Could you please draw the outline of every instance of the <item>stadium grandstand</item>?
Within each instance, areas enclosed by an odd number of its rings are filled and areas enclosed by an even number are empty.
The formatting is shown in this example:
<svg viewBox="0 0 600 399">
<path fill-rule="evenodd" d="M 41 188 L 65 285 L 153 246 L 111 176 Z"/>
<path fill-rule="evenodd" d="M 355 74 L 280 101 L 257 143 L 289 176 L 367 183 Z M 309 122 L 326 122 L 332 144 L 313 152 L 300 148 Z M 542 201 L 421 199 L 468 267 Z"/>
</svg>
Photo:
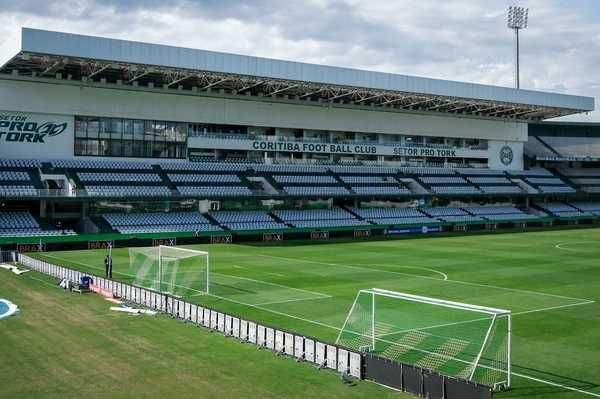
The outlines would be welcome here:
<svg viewBox="0 0 600 399">
<path fill-rule="evenodd" d="M 143 237 L 172 237 L 199 241 L 215 236 L 261 239 L 273 231 L 307 238 L 314 232 L 386 234 L 423 232 L 597 222 L 600 187 L 600 127 L 592 124 L 558 123 L 545 120 L 594 110 L 593 98 L 391 74 L 23 28 L 21 50 L 0 68 L 0 234 L 7 245 L 40 240 L 85 240 L 92 234 L 124 234 L 128 240 Z"/>
<path fill-rule="evenodd" d="M 29 397 L 19 376 L 40 376 L 35 390 L 80 395 L 82 384 L 92 395 L 110 393 L 96 377 L 116 375 L 94 359 L 117 359 L 115 373 L 124 361 L 135 376 L 132 397 L 173 380 L 186 396 L 400 397 L 491 399 L 525 396 L 571 398 L 580 393 L 600 397 L 598 342 L 597 261 L 600 232 L 600 125 L 554 121 L 554 118 L 594 111 L 594 98 L 435 79 L 23 28 L 20 51 L 0 67 L 0 280 L 25 311 L 6 325 L 18 332 L 29 331 L 22 344 L 6 352 L 18 367 L 7 368 L 15 382 L 6 389 L 13 397 Z M 255 392 L 238 385 L 241 376 L 255 389 L 256 381 L 303 378 L 301 388 L 285 387 L 283 392 L 258 388 Z M 266 357 L 232 356 L 237 340 L 281 355 L 271 364 Z M 316 380 L 335 371 L 346 386 L 342 392 Z M 154 343 L 169 345 L 167 356 L 189 366 L 173 369 Z M 185 335 L 158 313 L 187 322 Z M 288 374 L 282 372 L 285 358 L 316 366 L 297 365 Z M 31 342 L 42 354 L 42 363 L 30 360 Z M 52 371 L 74 364 L 69 380 Z M 196 335 L 205 328 L 234 339 Z M 156 379 L 156 361 L 167 365 L 162 379 Z M 524 8 L 509 7 L 509 22 Z M 123 317 L 141 316 L 118 329 Z M 67 349 L 57 358 L 54 342 Z M 68 291 L 78 292 L 77 300 L 65 299 Z M 60 388 L 45 388 L 49 378 Z M 50 289 L 52 278 L 63 290 Z M 384 386 L 359 382 L 368 379 Z"/>
</svg>

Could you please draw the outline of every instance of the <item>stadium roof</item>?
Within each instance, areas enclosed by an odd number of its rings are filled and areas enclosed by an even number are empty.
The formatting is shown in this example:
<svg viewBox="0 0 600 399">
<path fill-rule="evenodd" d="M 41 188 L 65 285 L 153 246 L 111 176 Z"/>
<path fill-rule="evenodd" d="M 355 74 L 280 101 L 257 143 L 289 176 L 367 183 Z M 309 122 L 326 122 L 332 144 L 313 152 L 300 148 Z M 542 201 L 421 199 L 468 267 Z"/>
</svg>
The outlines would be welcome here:
<svg viewBox="0 0 600 399">
<path fill-rule="evenodd" d="M 208 92 L 235 95 L 266 97 L 273 100 L 312 101 L 335 105 L 342 104 L 364 107 L 382 107 L 389 110 L 428 112 L 485 117 L 527 120 L 539 120 L 594 110 L 594 98 L 409 76 L 232 54 L 41 30 L 22 28 L 22 50 L 0 68 L 0 77 L 23 79 L 53 79 L 72 80 L 92 85 L 110 83 L 148 88 L 192 91 L 200 94 Z"/>
</svg>

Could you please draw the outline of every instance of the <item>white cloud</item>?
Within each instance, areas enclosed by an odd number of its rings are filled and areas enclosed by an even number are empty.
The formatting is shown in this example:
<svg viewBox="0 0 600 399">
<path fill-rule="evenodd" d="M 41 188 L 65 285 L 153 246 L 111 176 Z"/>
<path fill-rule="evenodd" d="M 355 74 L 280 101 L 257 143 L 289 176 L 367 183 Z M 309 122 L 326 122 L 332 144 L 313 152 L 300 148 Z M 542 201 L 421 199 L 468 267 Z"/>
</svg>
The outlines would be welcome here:
<svg viewBox="0 0 600 399">
<path fill-rule="evenodd" d="M 4 62 L 18 51 L 20 44 L 20 27 L 25 26 L 173 45 L 399 73 L 506 86 L 512 86 L 513 61 L 512 34 L 505 26 L 505 8 L 513 2 L 506 0 L 489 1 L 469 0 L 439 1 L 435 0 L 401 1 L 322 0 L 279 2 L 275 0 L 257 0 L 250 2 L 227 0 L 182 0 L 167 2 L 156 0 L 71 0 L 55 1 L 23 0 L 7 7 L 0 15 L 0 62 Z M 531 8 L 529 28 L 522 33 L 521 87 L 600 97 L 600 85 L 597 78 L 597 69 L 600 59 L 600 6 L 588 0 L 565 2 L 554 0 L 524 0 L 516 3 Z M 581 115 L 570 119 L 600 121 L 600 111 L 587 116 Z"/>
</svg>

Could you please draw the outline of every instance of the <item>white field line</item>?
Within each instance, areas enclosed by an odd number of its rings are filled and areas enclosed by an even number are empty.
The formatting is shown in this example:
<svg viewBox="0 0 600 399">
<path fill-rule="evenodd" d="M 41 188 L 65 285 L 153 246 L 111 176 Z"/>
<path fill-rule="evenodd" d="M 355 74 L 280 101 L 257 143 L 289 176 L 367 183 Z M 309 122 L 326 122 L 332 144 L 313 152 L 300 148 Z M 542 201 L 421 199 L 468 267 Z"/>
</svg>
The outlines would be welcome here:
<svg viewBox="0 0 600 399">
<path fill-rule="evenodd" d="M 326 297 L 322 297 L 304 298 L 293 299 L 278 301 L 265 302 L 256 304 L 254 305 L 258 306 L 262 306 L 285 303 L 302 301 L 317 300 L 327 299 L 328 298 L 333 298 L 330 296 Z"/>
<path fill-rule="evenodd" d="M 279 277 L 286 277 L 285 275 L 278 273 L 266 272 L 262 272 L 262 273 L 271 275 Z"/>
<path fill-rule="evenodd" d="M 244 277 L 212 272 L 211 275 L 223 276 L 235 279 L 239 279 L 248 281 L 255 282 L 262 284 L 269 285 L 281 288 L 303 292 L 316 296 L 321 296 L 325 298 L 331 297 L 330 295 L 318 292 L 297 288 L 283 285 L 275 283 Z"/>
<path fill-rule="evenodd" d="M 429 271 L 438 274 L 443 278 L 436 278 L 409 273 L 405 273 L 401 272 L 362 267 L 358 265 L 339 264 L 315 261 L 305 259 L 285 257 L 262 254 L 256 254 L 259 256 L 277 259 L 292 261 L 296 261 L 321 265 L 343 267 L 355 269 L 360 269 L 366 271 L 371 271 L 387 273 L 413 277 L 419 277 L 436 280 L 448 280 L 448 275 L 440 271 L 434 269 L 416 266 L 404 266 L 394 265 L 374 264 L 372 265 L 387 266 L 395 266 L 403 268 L 421 270 Z"/>
<path fill-rule="evenodd" d="M 61 287 L 57 284 L 53 284 L 38 278 L 34 277 L 29 274 L 27 274 L 26 277 L 40 282 L 51 287 L 61 289 Z"/>
<path fill-rule="evenodd" d="M 206 294 L 213 297 L 234 303 L 262 310 L 267 312 L 317 325 L 338 331 L 340 331 L 340 328 L 324 323 L 289 314 L 284 312 L 277 311 L 263 307 L 265 305 L 254 305 L 219 296 L 212 294 Z M 523 374 L 513 372 L 512 375 L 522 378 L 527 379 L 552 386 L 568 390 L 595 397 L 600 397 L 600 394 L 582 390 L 577 388 L 541 379 Z M 74 261 L 67 259 L 54 256 L 44 255 L 53 258 L 65 260 L 69 262 L 78 264 L 96 269 L 103 269 L 101 268 L 83 263 Z M 480 366 L 499 371 L 504 371 L 485 366 Z M 387 342 L 391 344 L 397 344 L 389 341 Z M 453 360 L 462 361 L 459 359 L 455 359 Z M 128 275 L 123 273 L 119 274 Z M 385 342 L 387 341 L 383 340 L 381 341 Z"/>
<path fill-rule="evenodd" d="M 527 375 L 514 372 L 511 372 L 512 375 L 515 376 L 526 379 L 545 384 L 556 387 L 575 392 L 585 395 L 596 397 L 600 397 L 600 393 L 596 393 L 588 391 L 558 383 L 550 381 Z"/>
<path fill-rule="evenodd" d="M 208 295 L 220 299 L 231 302 L 250 307 L 276 314 L 282 316 L 287 317 L 298 320 L 317 325 L 338 331 L 340 330 L 340 328 L 324 323 L 312 320 L 282 312 L 271 309 L 265 308 L 264 305 L 258 305 L 250 304 L 232 299 L 208 293 Z"/>
<path fill-rule="evenodd" d="M 413 266 L 401 266 L 399 265 L 398 267 L 406 269 L 410 269 L 421 270 L 429 271 L 433 273 L 437 274 L 441 276 L 443 280 L 448 280 L 448 276 L 447 274 L 442 272 L 435 269 L 423 267 Z M 393 266 L 391 265 L 381 264 L 377 264 L 375 263 L 371 265 L 378 266 L 385 266 L 383 267 L 389 266 Z"/>
<path fill-rule="evenodd" d="M 188 298 L 207 295 L 210 295 L 205 292 L 201 292 L 199 293 L 186 296 L 186 298 Z"/>
<path fill-rule="evenodd" d="M 588 305 L 596 302 L 592 300 L 587 300 L 581 302 L 572 304 L 556 306 L 531 310 L 518 312 L 513 314 L 513 316 L 516 315 L 522 315 L 534 313 L 560 309 L 565 308 L 584 305 Z"/>
<path fill-rule="evenodd" d="M 279 273 L 275 273 L 271 272 L 262 271 L 262 273 L 271 275 L 279 277 L 287 277 L 284 275 Z M 247 270 L 249 268 L 242 266 L 233 264 L 233 268 L 240 269 L 245 269 Z"/>
<path fill-rule="evenodd" d="M 555 248 L 558 249 L 568 251 L 577 252 L 581 252 L 581 250 L 579 249 L 567 248 L 564 246 L 568 245 L 589 244 L 598 244 L 598 242 L 590 241 L 581 241 L 579 242 L 562 242 L 555 245 Z"/>
<path fill-rule="evenodd" d="M 354 265 L 339 264 L 315 261 L 298 258 L 283 257 L 261 254 L 256 254 L 259 256 L 284 260 L 317 264 L 330 266 L 334 266 L 360 270 L 365 271 L 370 271 L 386 273 L 437 281 L 441 281 L 441 279 L 432 277 L 400 272 L 370 268 Z M 573 300 L 581 302 L 585 301 L 590 303 L 592 300 L 581 298 L 571 297 L 535 291 L 512 288 L 463 281 L 457 280 L 449 279 L 445 281 L 466 285 L 488 288 L 492 288 L 514 292 L 518 292 L 537 295 L 552 297 L 563 299 Z M 395 265 L 388 265 L 393 267 Z"/>
</svg>

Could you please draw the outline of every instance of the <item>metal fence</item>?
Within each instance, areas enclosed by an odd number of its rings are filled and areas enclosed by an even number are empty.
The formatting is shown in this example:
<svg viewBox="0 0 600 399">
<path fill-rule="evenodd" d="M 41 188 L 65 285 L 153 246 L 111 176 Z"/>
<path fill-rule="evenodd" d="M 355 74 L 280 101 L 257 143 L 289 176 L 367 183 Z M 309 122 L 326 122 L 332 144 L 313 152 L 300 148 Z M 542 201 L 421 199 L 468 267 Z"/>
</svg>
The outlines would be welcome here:
<svg viewBox="0 0 600 399">
<path fill-rule="evenodd" d="M 255 344 L 260 347 L 291 356 L 299 360 L 310 362 L 322 367 L 346 373 L 356 378 L 362 378 L 362 355 L 339 346 L 319 341 L 311 337 L 275 328 L 192 303 L 163 293 L 81 272 L 53 264 L 24 255 L 19 253 L 18 258 L 20 263 L 29 268 L 59 279 L 67 279 L 73 282 L 79 282 L 81 277 L 86 276 L 92 277 L 95 285 L 114 294 L 124 300 L 150 308 L 170 315 L 175 318 L 187 321 L 222 333 L 227 336 L 238 338 L 243 341 Z"/>
<path fill-rule="evenodd" d="M 108 279 L 56 265 L 21 254 L 17 254 L 18 261 L 28 268 L 59 279 L 67 279 L 72 282 L 79 282 L 81 277 L 90 276 L 94 280 L 94 284 L 122 299 L 170 315 L 175 318 L 220 332 L 224 335 L 237 338 L 244 342 L 248 342 L 263 348 L 342 373 L 361 379 L 365 378 L 390 387 L 430 399 L 490 399 L 493 391 L 490 387 L 438 374 L 433 371 L 403 364 L 367 353 L 359 353 L 340 346 L 320 341 L 305 335 L 283 330 L 225 313 L 156 291 Z M 6 256 L 14 256 L 15 252 L 6 252 L 0 254 L 12 254 Z"/>
</svg>

